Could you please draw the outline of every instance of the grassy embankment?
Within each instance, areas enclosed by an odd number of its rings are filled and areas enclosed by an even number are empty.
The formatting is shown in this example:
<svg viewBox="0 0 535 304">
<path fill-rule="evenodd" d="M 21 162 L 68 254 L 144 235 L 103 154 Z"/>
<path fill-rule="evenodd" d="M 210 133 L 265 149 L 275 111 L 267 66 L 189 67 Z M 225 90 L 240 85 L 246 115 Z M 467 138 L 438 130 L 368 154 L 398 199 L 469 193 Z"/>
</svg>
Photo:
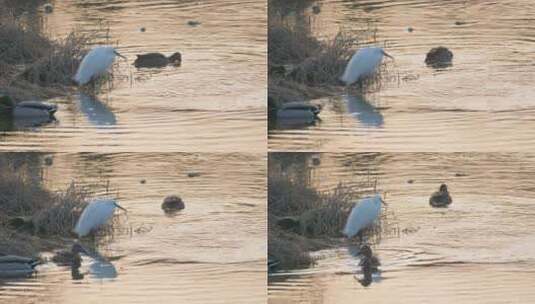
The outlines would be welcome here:
<svg viewBox="0 0 535 304">
<path fill-rule="evenodd" d="M 90 194 L 88 189 L 72 183 L 65 190 L 53 192 L 45 188 L 41 172 L 38 168 L 42 168 L 43 157 L 39 154 L 15 153 L 7 153 L 0 156 L 0 253 L 27 256 L 38 257 L 41 251 L 48 251 L 60 247 L 67 247 L 76 237 L 72 232 L 76 222 L 86 204 Z M 102 230 L 99 235 L 108 235 L 114 228 L 116 221 L 112 221 L 110 225 Z M 97 241 L 94 234 L 88 240 Z"/>
<path fill-rule="evenodd" d="M 311 30 L 311 20 L 313 16 L 307 15 L 306 9 L 313 1 L 289 1 L 301 3 L 289 17 L 288 12 L 292 7 L 288 8 L 288 4 L 282 7 L 278 0 L 271 0 L 268 19 L 268 98 L 270 110 L 274 110 L 280 107 L 284 102 L 308 100 L 338 94 L 344 90 L 344 85 L 338 80 L 344 71 L 346 64 L 357 49 L 362 45 L 376 42 L 376 31 L 368 25 L 364 25 L 364 29 L 357 32 L 340 31 L 330 39 L 319 39 L 314 36 Z M 380 72 L 365 81 L 360 91 L 378 90 L 386 75 L 387 66 L 383 65 Z"/>
<path fill-rule="evenodd" d="M 83 34 L 73 31 L 65 37 L 53 40 L 43 33 L 42 25 L 34 18 L 25 18 L 18 16 L 12 11 L 7 9 L 0 11 L 0 94 L 10 95 L 15 101 L 38 99 L 45 99 L 58 96 L 63 96 L 73 92 L 75 84 L 72 79 L 83 57 L 89 50 L 96 35 Z M 97 83 L 97 88 L 101 83 Z"/>
<path fill-rule="evenodd" d="M 370 181 L 364 181 L 356 186 L 350 187 L 340 183 L 336 188 L 326 192 L 320 192 L 308 185 L 306 181 L 286 173 L 282 173 L 270 166 L 268 181 L 268 253 L 271 258 L 280 262 L 279 268 L 284 269 L 305 268 L 315 263 L 309 252 L 332 247 L 338 247 L 346 242 L 341 233 L 344 227 L 347 218 L 356 200 L 363 195 L 373 190 L 373 186 L 369 185 Z M 384 215 L 375 227 L 364 232 L 366 238 L 372 241 L 376 240 L 386 228 L 383 224 L 385 220 Z"/>
</svg>

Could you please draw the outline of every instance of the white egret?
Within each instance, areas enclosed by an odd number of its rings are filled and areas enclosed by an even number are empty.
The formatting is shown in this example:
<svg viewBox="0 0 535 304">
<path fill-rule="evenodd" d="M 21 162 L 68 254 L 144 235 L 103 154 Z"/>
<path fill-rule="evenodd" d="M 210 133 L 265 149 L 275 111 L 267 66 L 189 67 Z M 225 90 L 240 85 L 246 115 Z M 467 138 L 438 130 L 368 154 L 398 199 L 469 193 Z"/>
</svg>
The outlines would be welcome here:
<svg viewBox="0 0 535 304">
<path fill-rule="evenodd" d="M 385 204 L 379 194 L 377 194 L 371 197 L 367 197 L 362 199 L 354 205 L 346 222 L 343 232 L 348 238 L 350 238 L 356 235 L 363 229 L 371 226 L 374 222 L 379 216 L 381 212 L 381 203 Z"/>
<path fill-rule="evenodd" d="M 78 69 L 74 79 L 79 85 L 83 85 L 87 83 L 92 79 L 106 73 L 113 63 L 116 56 L 126 59 L 126 58 L 117 52 L 113 47 L 109 46 L 97 46 L 92 48 L 90 52 L 84 57 Z"/>
<path fill-rule="evenodd" d="M 346 66 L 344 73 L 340 79 L 342 81 L 347 85 L 350 85 L 362 79 L 362 78 L 370 76 L 374 74 L 381 63 L 384 55 L 392 59 L 394 58 L 386 53 L 382 48 L 376 47 L 366 47 L 358 50 L 351 58 L 349 62 Z"/>
<path fill-rule="evenodd" d="M 446 207 L 450 204 L 452 203 L 452 199 L 448 191 L 447 186 L 446 184 L 442 184 L 439 189 L 439 191 L 434 192 L 431 196 L 429 200 L 429 204 L 434 207 Z"/>
<path fill-rule="evenodd" d="M 118 205 L 115 200 L 111 199 L 95 199 L 89 203 L 83 211 L 78 221 L 74 230 L 76 234 L 80 237 L 86 236 L 87 234 L 105 224 L 108 220 L 112 218 L 116 207 L 121 209 L 125 211 L 127 210 Z"/>
</svg>

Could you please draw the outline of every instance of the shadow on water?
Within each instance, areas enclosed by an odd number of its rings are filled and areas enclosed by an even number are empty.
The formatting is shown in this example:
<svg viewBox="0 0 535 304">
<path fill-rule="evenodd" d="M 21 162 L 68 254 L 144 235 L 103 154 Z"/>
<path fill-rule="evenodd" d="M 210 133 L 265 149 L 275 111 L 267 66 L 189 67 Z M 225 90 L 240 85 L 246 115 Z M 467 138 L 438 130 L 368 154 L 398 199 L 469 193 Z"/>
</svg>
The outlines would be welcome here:
<svg viewBox="0 0 535 304">
<path fill-rule="evenodd" d="M 351 114 L 358 121 L 364 126 L 373 127 L 379 127 L 383 126 L 384 122 L 384 118 L 382 114 L 370 103 L 361 95 L 346 95 L 345 98 L 347 102 L 347 112 Z"/>
<path fill-rule="evenodd" d="M 77 97 L 77 103 L 79 107 L 80 112 L 84 114 L 88 119 L 88 121 L 94 125 L 99 126 L 109 126 L 116 125 L 117 122 L 115 114 L 110 110 L 108 106 L 101 101 L 95 96 L 91 96 L 81 93 Z"/>
</svg>

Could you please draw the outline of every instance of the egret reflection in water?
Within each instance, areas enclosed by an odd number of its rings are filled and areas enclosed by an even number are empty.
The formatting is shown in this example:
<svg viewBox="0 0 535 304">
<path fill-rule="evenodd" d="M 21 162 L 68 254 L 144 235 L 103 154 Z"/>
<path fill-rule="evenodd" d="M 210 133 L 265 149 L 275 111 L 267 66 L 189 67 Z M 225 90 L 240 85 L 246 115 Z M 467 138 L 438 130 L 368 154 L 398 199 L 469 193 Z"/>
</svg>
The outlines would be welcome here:
<svg viewBox="0 0 535 304">
<path fill-rule="evenodd" d="M 78 100 L 79 110 L 88 118 L 89 122 L 95 125 L 100 126 L 107 126 L 116 125 L 117 121 L 114 113 L 109 109 L 107 105 L 95 97 L 80 93 L 78 96 Z"/>
<path fill-rule="evenodd" d="M 109 260 L 109 259 L 100 254 L 96 249 L 92 250 L 87 250 L 86 248 L 85 252 L 90 260 L 89 267 L 89 274 L 91 278 L 98 279 L 113 279 L 117 277 L 118 273 L 115 267 Z"/>
<path fill-rule="evenodd" d="M 382 114 L 371 104 L 361 95 L 347 95 L 345 97 L 347 101 L 347 111 L 355 118 L 361 123 L 365 126 L 372 127 L 381 127 L 384 123 L 384 119 Z"/>
</svg>

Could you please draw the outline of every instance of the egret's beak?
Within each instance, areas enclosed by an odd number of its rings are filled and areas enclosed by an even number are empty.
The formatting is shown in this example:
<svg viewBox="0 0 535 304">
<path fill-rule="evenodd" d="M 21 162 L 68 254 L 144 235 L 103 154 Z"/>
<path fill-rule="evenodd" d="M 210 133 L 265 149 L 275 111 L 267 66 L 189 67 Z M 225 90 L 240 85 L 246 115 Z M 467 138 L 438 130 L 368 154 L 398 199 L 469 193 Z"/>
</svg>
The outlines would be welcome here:
<svg viewBox="0 0 535 304">
<path fill-rule="evenodd" d="M 115 202 L 115 206 L 120 209 L 121 209 L 126 212 L 127 212 L 127 210 L 116 203 Z"/>
<path fill-rule="evenodd" d="M 115 54 L 120 57 L 126 60 L 127 60 L 127 58 L 119 53 L 120 52 L 114 51 Z"/>
<path fill-rule="evenodd" d="M 394 57 L 390 55 L 384 51 L 382 51 L 383 55 L 390 58 L 390 59 L 394 60 Z"/>
</svg>

